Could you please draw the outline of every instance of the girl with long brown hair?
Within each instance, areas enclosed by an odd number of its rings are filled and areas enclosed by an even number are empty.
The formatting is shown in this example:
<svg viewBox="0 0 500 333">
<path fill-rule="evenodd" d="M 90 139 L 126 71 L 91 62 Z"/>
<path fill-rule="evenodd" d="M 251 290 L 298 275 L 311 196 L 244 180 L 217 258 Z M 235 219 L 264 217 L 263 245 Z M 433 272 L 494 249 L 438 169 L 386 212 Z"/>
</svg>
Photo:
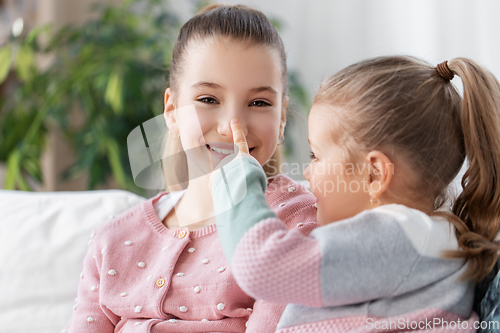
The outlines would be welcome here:
<svg viewBox="0 0 500 333">
<path fill-rule="evenodd" d="M 282 141 L 286 121 L 287 89 L 286 56 L 281 39 L 270 21 L 260 12 L 245 6 L 210 5 L 182 27 L 173 51 L 169 87 L 165 93 L 165 119 L 170 132 L 167 147 L 180 158 L 163 164 L 168 192 L 163 192 L 115 218 L 95 230 L 84 264 L 74 314 L 68 332 L 254 332 L 273 332 L 285 306 L 256 300 L 244 293 L 235 281 L 220 246 L 208 184 L 210 169 L 217 166 L 218 162 L 234 151 L 229 119 L 238 116 L 249 143 L 251 155 L 262 165 L 274 162 L 277 147 Z M 266 190 L 266 200 L 287 223 L 290 228 L 295 228 L 299 219 L 311 222 L 298 227 L 305 235 L 317 226 L 313 196 L 288 177 L 277 175 L 274 180 L 281 184 Z"/>
</svg>

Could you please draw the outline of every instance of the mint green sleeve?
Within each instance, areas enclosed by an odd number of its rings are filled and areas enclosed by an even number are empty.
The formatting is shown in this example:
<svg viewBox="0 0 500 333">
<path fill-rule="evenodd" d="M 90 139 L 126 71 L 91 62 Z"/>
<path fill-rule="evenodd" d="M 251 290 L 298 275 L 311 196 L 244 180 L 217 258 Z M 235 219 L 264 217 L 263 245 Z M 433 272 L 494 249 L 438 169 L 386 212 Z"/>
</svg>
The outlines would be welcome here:
<svg viewBox="0 0 500 333">
<path fill-rule="evenodd" d="M 268 206 L 265 194 L 267 183 L 265 172 L 257 161 L 251 157 L 236 158 L 226 165 L 217 173 L 212 182 L 212 197 L 214 205 L 215 216 L 217 229 L 222 248 L 227 260 L 231 265 L 234 252 L 240 240 L 247 231 L 259 222 L 265 219 L 278 216 Z"/>
</svg>

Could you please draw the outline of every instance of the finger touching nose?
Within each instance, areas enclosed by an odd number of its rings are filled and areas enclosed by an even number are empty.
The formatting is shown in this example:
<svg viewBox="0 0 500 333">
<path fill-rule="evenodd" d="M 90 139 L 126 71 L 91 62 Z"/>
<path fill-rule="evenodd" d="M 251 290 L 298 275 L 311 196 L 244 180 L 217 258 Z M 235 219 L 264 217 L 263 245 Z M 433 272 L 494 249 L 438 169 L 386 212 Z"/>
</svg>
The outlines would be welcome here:
<svg viewBox="0 0 500 333">
<path fill-rule="evenodd" d="M 235 117 L 228 119 L 223 119 L 219 122 L 217 132 L 221 135 L 233 138 L 233 132 L 231 128 L 231 119 L 237 118 Z M 248 136 L 248 128 L 245 120 L 238 117 L 240 128 L 241 126 L 241 132 L 244 134 L 245 138 Z"/>
<path fill-rule="evenodd" d="M 248 154 L 250 152 L 249 151 L 246 139 L 246 135 L 244 135 L 240 122 L 239 122 L 236 118 L 231 120 L 231 126 L 233 133 L 233 138 L 234 144 L 238 146 L 240 152 Z"/>
</svg>

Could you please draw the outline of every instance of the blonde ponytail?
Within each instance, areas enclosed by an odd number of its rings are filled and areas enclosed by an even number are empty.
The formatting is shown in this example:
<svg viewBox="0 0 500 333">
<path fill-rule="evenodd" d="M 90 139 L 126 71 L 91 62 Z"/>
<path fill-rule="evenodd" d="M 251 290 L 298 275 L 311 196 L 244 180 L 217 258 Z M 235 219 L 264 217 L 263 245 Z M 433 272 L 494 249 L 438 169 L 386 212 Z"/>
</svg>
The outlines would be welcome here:
<svg viewBox="0 0 500 333">
<path fill-rule="evenodd" d="M 462 58 L 457 58 L 448 62 L 448 66 L 452 72 L 460 77 L 463 83 L 463 98 L 461 114 L 461 122 L 467 159 L 469 167 L 462 180 L 463 191 L 456 200 L 452 210 L 453 214 L 457 216 L 460 221 L 454 220 L 457 230 L 457 238 L 462 250 L 450 254 L 454 257 L 463 257 L 470 260 L 470 268 L 464 278 L 479 280 L 485 277 L 491 270 L 496 263 L 500 246 L 495 240 L 500 229 L 500 85 L 494 75 L 471 60 Z"/>
</svg>

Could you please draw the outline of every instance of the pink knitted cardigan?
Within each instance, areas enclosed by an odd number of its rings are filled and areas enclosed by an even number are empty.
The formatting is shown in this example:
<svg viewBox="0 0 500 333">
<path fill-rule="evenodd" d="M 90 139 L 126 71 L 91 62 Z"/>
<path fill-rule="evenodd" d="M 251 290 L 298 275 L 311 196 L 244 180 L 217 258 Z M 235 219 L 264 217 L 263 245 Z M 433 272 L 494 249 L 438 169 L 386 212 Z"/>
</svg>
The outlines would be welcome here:
<svg viewBox="0 0 500 333">
<path fill-rule="evenodd" d="M 153 332 L 158 333 L 177 332 L 274 332 L 285 306 L 255 300 L 243 292 L 236 283 L 220 247 L 215 224 L 193 231 L 186 229 L 170 230 L 163 225 L 154 211 L 154 203 L 162 196 L 169 193 L 161 193 L 154 197 L 118 216 L 94 231 L 84 263 L 73 316 L 67 328 L 67 332 L 121 332 Z M 315 199 L 304 187 L 285 176 L 280 175 L 269 181 L 266 196 L 269 205 L 290 228 L 297 228 L 306 235 L 319 226 L 316 221 Z"/>
</svg>

